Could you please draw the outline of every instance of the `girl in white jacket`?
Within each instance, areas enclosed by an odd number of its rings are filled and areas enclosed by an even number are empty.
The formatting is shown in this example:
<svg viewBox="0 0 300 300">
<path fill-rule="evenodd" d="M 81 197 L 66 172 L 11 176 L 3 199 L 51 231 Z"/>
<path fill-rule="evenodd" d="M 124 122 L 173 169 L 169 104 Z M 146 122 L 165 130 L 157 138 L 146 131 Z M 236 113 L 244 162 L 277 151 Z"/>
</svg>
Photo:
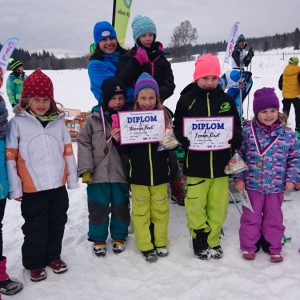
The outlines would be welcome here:
<svg viewBox="0 0 300 300">
<path fill-rule="evenodd" d="M 9 198 L 14 199 L 21 202 L 21 211 L 25 222 L 22 228 L 24 235 L 24 242 L 22 248 L 23 267 L 31 271 L 31 281 L 41 281 L 47 277 L 45 267 L 49 266 L 56 273 L 66 272 L 67 267 L 60 257 L 65 225 L 67 221 L 67 212 L 69 203 L 68 194 L 65 186 L 66 182 L 69 189 L 78 187 L 77 167 L 73 153 L 71 139 L 63 120 L 63 115 L 56 106 L 53 95 L 53 85 L 50 78 L 37 68 L 24 82 L 21 100 L 20 104 L 14 108 L 15 115 L 10 121 L 6 141 L 6 155 L 9 184 Z"/>
</svg>

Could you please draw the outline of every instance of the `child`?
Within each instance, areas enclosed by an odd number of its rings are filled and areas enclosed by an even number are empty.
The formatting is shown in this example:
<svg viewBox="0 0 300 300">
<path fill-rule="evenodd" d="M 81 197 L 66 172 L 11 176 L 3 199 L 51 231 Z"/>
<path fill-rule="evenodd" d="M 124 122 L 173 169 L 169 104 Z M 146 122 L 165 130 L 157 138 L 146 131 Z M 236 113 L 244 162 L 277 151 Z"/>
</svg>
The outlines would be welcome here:
<svg viewBox="0 0 300 300">
<path fill-rule="evenodd" d="M 290 128 L 286 127 L 286 117 L 279 113 L 279 101 L 275 93 L 273 88 L 263 88 L 258 90 L 254 93 L 253 108 L 255 116 L 253 120 L 247 122 L 243 127 L 243 142 L 239 152 L 248 166 L 248 171 L 234 175 L 235 185 L 240 192 L 246 189 L 254 212 L 243 206 L 243 213 L 241 217 L 240 234 L 240 247 L 242 251 L 242 255 L 245 259 L 254 260 L 257 249 L 257 242 L 262 239 L 267 246 L 262 249 L 269 253 L 269 260 L 272 262 L 280 262 L 284 259 L 281 254 L 282 247 L 281 242 L 284 233 L 283 216 L 281 208 L 284 196 L 284 190 L 291 190 L 299 180 L 300 160 L 300 147 L 295 135 Z"/>
<path fill-rule="evenodd" d="M 38 68 L 24 82 L 20 104 L 14 108 L 15 115 L 10 121 L 6 141 L 6 155 L 9 184 L 9 199 L 14 199 L 21 202 L 21 211 L 25 222 L 22 228 L 24 236 L 22 251 L 23 266 L 30 271 L 32 281 L 36 282 L 47 278 L 45 269 L 47 265 L 56 273 L 61 273 L 67 271 L 67 266 L 60 258 L 65 225 L 67 221 L 67 213 L 69 202 L 68 195 L 65 185 L 67 181 L 69 189 L 78 188 L 77 168 L 72 148 L 71 139 L 63 119 L 64 114 L 59 111 L 54 100 L 53 85 L 51 79 Z"/>
<path fill-rule="evenodd" d="M 102 95 L 103 101 L 101 106 L 95 107 L 93 112 L 82 129 L 77 139 L 78 149 L 78 173 L 82 178 L 82 182 L 88 184 L 87 189 L 89 217 L 89 226 L 88 239 L 94 243 L 93 252 L 98 256 L 105 256 L 107 251 L 106 242 L 108 235 L 108 228 L 110 228 L 113 252 L 117 254 L 125 251 L 125 244 L 128 233 L 128 226 L 130 222 L 129 205 L 129 188 L 127 176 L 127 168 L 111 140 L 112 128 L 112 115 L 115 114 L 124 107 L 126 95 L 126 87 L 123 82 L 116 78 L 109 78 L 103 81 L 102 88 Z M 111 218 L 109 221 L 109 214 L 111 214 Z"/>
<path fill-rule="evenodd" d="M 129 88 L 133 88 L 139 76 L 144 72 L 146 72 L 152 76 L 156 81 L 158 85 L 161 104 L 173 94 L 175 89 L 174 77 L 170 62 L 166 58 L 167 53 L 163 52 L 163 45 L 156 40 L 157 34 L 157 30 L 154 22 L 149 17 L 138 15 L 133 19 L 132 24 L 133 38 L 135 42 L 135 46 L 121 57 L 118 62 L 117 69 L 117 75 Z M 172 200 L 180 205 L 184 205 L 184 192 L 182 188 L 182 183 L 181 172 L 175 151 L 169 151 L 171 164 L 170 185 L 172 193 Z"/>
<path fill-rule="evenodd" d="M 132 219 L 137 248 L 141 251 L 144 257 L 147 262 L 153 262 L 157 261 L 157 256 L 163 257 L 168 255 L 168 251 L 167 246 L 169 242 L 168 237 L 168 222 L 169 218 L 168 195 L 169 169 L 168 157 L 169 157 L 168 151 L 157 151 L 158 143 L 144 143 L 119 146 L 119 150 L 129 155 L 130 167 L 129 177 L 132 196 Z M 162 109 L 159 98 L 159 92 L 157 82 L 148 73 L 143 73 L 138 79 L 136 83 L 134 92 L 135 98 L 134 110 L 149 110 Z M 113 137 L 118 141 L 120 136 L 116 135 Z"/>
<path fill-rule="evenodd" d="M 2 222 L 4 215 L 6 203 L 6 199 L 8 192 L 8 181 L 6 169 L 5 164 L 5 143 L 4 139 L 6 134 L 8 119 L 7 121 L 8 113 L 5 105 L 5 101 L 0 94 L 0 293 L 7 295 L 13 295 L 19 292 L 23 287 L 22 283 L 11 280 L 9 276 L 6 272 L 6 258 L 3 254 L 2 224 Z M 0 66 L 0 89 L 3 82 L 3 72 Z"/>
<path fill-rule="evenodd" d="M 241 125 L 238 113 L 232 98 L 222 90 L 218 84 L 220 75 L 220 65 L 217 57 L 209 54 L 198 57 L 195 65 L 194 78 L 194 82 L 187 86 L 182 92 L 175 111 L 175 131 L 179 140 L 186 151 L 185 161 L 183 167 L 183 172 L 187 177 L 187 193 L 185 199 L 185 204 L 187 212 L 188 226 L 192 236 L 193 247 L 195 256 L 202 260 L 206 260 L 210 258 L 218 259 L 223 257 L 223 251 L 220 245 L 220 239 L 221 229 L 226 219 L 228 203 L 228 178 L 224 172 L 224 168 L 232 156 L 232 152 L 240 147 L 242 138 L 241 133 Z M 213 116 L 234 116 L 234 130 L 233 137 L 229 142 L 233 151 L 229 149 L 210 151 L 193 151 L 189 150 L 190 141 L 183 135 L 183 117 L 211 117 Z"/>
</svg>

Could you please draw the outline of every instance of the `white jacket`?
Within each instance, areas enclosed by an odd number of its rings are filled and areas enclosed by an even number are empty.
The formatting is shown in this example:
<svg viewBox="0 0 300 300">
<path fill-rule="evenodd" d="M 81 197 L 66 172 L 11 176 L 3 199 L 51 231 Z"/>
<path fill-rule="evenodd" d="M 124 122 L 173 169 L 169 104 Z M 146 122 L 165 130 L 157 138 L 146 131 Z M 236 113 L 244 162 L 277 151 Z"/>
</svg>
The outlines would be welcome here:
<svg viewBox="0 0 300 300">
<path fill-rule="evenodd" d="M 6 161 L 9 183 L 9 199 L 14 199 L 22 196 L 24 191 L 29 193 L 58 188 L 66 184 L 69 189 L 78 188 L 78 180 L 76 163 L 72 148 L 71 138 L 63 120 L 61 115 L 56 119 L 48 123 L 45 128 L 42 125 L 36 118 L 24 110 L 20 110 L 17 106 L 14 110 L 16 114 L 9 122 L 9 126 L 6 138 Z"/>
</svg>

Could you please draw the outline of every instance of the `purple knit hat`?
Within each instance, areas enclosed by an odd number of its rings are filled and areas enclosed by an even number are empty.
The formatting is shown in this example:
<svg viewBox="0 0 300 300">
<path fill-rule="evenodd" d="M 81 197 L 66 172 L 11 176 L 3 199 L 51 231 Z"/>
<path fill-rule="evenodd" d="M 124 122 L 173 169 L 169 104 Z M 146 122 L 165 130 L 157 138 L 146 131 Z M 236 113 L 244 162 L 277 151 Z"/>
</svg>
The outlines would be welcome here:
<svg viewBox="0 0 300 300">
<path fill-rule="evenodd" d="M 151 76 L 148 73 L 144 72 L 138 78 L 135 85 L 134 92 L 134 99 L 136 99 L 140 91 L 145 88 L 150 88 L 154 90 L 157 97 L 159 97 L 159 88 L 157 83 L 155 79 Z"/>
<path fill-rule="evenodd" d="M 263 88 L 256 90 L 254 94 L 253 107 L 254 114 L 256 115 L 261 111 L 265 110 L 266 109 L 273 108 L 279 110 L 279 100 L 275 93 L 275 89 L 273 88 L 263 87 Z"/>
</svg>

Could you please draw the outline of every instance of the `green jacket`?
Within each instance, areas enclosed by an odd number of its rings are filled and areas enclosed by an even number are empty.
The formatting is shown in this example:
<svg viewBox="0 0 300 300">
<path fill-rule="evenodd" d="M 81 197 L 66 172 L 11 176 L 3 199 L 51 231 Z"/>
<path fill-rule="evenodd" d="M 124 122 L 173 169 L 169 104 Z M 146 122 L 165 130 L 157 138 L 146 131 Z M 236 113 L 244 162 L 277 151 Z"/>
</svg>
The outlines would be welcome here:
<svg viewBox="0 0 300 300">
<path fill-rule="evenodd" d="M 13 72 L 8 76 L 7 80 L 6 87 L 8 97 L 11 104 L 13 106 L 17 105 L 20 101 L 21 95 L 22 95 L 23 83 L 27 76 L 24 72 L 21 76 L 16 76 Z"/>
</svg>

